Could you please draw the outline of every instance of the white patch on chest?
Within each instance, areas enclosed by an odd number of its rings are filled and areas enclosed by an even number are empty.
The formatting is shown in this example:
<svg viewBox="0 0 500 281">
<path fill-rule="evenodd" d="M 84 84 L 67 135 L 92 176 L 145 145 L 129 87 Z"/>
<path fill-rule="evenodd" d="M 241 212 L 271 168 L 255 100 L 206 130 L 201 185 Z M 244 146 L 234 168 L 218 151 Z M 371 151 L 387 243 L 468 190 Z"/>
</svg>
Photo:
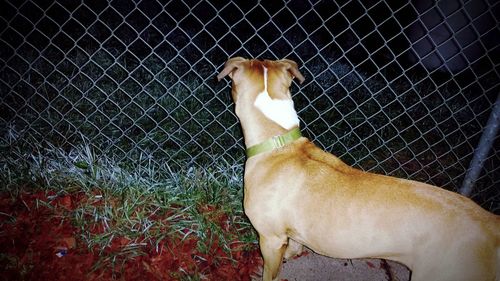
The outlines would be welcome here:
<svg viewBox="0 0 500 281">
<path fill-rule="evenodd" d="M 258 94 L 254 104 L 265 116 L 279 125 L 284 128 L 288 130 L 299 125 L 299 120 L 296 111 L 295 112 L 293 101 L 290 99 L 283 100 L 277 99 L 272 99 L 269 95 L 267 88 L 267 69 L 268 68 L 264 67 L 264 91 Z"/>
</svg>

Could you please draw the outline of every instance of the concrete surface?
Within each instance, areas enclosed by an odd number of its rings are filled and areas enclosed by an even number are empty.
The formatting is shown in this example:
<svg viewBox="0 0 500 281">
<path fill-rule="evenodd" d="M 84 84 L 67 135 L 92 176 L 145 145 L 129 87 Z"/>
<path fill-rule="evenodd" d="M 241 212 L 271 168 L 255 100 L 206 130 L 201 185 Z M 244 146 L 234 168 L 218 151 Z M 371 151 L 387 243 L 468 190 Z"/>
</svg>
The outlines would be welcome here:
<svg viewBox="0 0 500 281">
<path fill-rule="evenodd" d="M 358 259 L 354 260 L 340 259 L 334 259 L 323 256 L 308 251 L 299 257 L 284 262 L 281 271 L 279 280 L 294 281 L 325 281 L 329 280 L 342 281 L 408 281 L 410 278 L 410 272 L 406 267 L 398 263 L 391 261 L 386 261 L 386 263 L 379 259 Z M 260 277 L 254 280 L 260 280 Z"/>
</svg>

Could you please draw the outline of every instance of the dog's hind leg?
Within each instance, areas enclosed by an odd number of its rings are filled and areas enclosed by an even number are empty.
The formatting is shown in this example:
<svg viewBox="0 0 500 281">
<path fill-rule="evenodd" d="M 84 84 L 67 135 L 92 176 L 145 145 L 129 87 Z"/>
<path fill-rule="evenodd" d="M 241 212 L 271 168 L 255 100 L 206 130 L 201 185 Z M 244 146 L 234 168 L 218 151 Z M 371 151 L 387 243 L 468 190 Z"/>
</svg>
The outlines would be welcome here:
<svg viewBox="0 0 500 281">
<path fill-rule="evenodd" d="M 289 240 L 288 238 L 288 245 L 284 254 L 284 258 L 287 259 L 294 258 L 292 257 L 298 256 L 304 251 L 303 246 L 303 245 L 290 238 Z"/>
<path fill-rule="evenodd" d="M 261 235 L 259 243 L 264 262 L 263 277 L 263 281 L 267 281 L 278 280 L 279 273 L 284 252 L 285 252 L 287 241 L 287 236 L 279 237 L 277 236 L 265 237 Z"/>
</svg>

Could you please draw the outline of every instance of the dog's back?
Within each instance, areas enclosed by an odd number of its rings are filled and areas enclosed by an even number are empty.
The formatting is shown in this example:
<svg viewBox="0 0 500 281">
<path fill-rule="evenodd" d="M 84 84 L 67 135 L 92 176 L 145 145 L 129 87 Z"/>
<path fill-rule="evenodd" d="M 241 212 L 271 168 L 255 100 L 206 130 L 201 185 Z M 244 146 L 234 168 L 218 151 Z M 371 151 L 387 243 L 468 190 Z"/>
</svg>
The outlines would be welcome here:
<svg viewBox="0 0 500 281">
<path fill-rule="evenodd" d="M 369 195 L 368 201 L 382 201 L 371 195 L 374 189 L 383 189 L 384 197 L 398 200 L 409 208 L 419 206 L 427 210 L 435 208 L 437 212 L 430 212 L 431 216 L 427 216 L 428 220 L 435 218 L 442 222 L 451 221 L 450 225 L 464 223 L 457 228 L 457 232 L 443 233 L 444 239 L 448 239 L 453 245 L 462 244 L 462 249 L 453 254 L 445 255 L 451 261 L 448 269 L 455 279 L 451 279 L 446 273 L 447 267 L 443 264 L 436 264 L 436 272 L 428 271 L 425 276 L 418 276 L 419 269 L 416 270 L 413 280 L 438 280 L 439 274 L 443 274 L 442 280 L 490 280 L 500 281 L 500 217 L 486 211 L 468 198 L 456 193 L 423 183 L 368 173 L 352 168 L 333 155 L 322 150 L 311 143 L 305 142 L 303 150 L 310 161 L 330 166 L 338 173 L 345 173 L 349 179 L 356 178 L 363 178 L 362 182 L 358 181 L 359 185 L 355 186 L 351 185 L 347 188 L 362 189 L 356 192 L 362 196 Z M 434 245 L 437 255 L 450 249 L 439 249 L 440 245 Z M 387 183 L 394 182 L 394 186 L 387 184 L 380 185 L 375 182 L 380 180 Z M 430 253 L 422 252 L 422 259 L 428 259 Z M 411 267 L 411 261 L 402 261 Z M 468 263 L 459 262 L 465 259 L 469 259 Z M 362 184 L 367 180 L 374 184 Z M 398 205 L 391 202 L 388 206 Z M 472 271 L 477 270 L 476 276 Z M 455 255 L 455 263 L 452 262 Z M 435 229 L 436 233 L 440 229 Z M 453 242 L 462 240 L 462 242 Z"/>
</svg>

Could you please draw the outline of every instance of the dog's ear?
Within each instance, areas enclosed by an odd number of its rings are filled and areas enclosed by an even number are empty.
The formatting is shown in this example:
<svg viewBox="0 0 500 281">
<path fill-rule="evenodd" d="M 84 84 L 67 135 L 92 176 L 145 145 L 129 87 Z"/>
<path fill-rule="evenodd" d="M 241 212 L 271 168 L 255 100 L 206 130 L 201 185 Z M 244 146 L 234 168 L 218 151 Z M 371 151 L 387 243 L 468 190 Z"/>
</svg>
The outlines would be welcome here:
<svg viewBox="0 0 500 281">
<path fill-rule="evenodd" d="M 239 67 L 239 65 L 243 62 L 247 60 L 241 57 L 233 57 L 235 58 L 230 58 L 225 64 L 224 68 L 217 76 L 218 81 L 219 81 L 226 76 L 229 75 L 230 78 L 232 78 L 232 72 Z"/>
<path fill-rule="evenodd" d="M 296 62 L 292 60 L 287 59 L 283 59 L 279 61 L 283 62 L 286 66 L 286 68 L 293 76 L 293 77 L 298 79 L 301 85 L 305 80 L 305 79 L 298 69 L 298 66 Z"/>
</svg>

